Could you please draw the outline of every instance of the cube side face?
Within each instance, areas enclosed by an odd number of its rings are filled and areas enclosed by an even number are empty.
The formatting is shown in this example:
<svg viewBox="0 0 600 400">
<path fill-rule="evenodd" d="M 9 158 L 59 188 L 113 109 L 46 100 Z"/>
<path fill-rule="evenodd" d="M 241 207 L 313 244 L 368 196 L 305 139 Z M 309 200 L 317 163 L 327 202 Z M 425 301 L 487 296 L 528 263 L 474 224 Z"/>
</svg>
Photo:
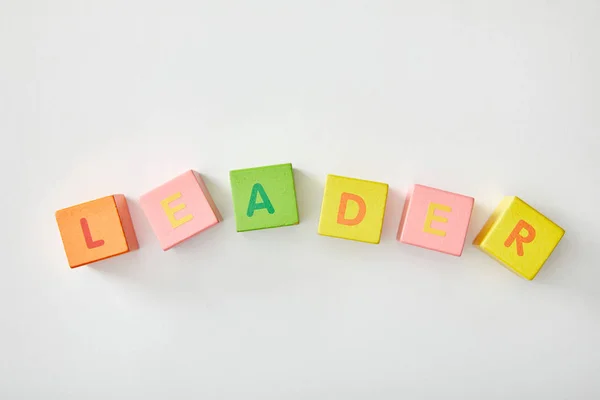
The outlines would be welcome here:
<svg viewBox="0 0 600 400">
<path fill-rule="evenodd" d="M 496 208 L 486 222 L 480 231 L 474 239 L 473 244 L 483 250 L 480 245 L 484 241 L 488 234 L 494 227 L 500 219 L 504 213 L 510 206 L 514 199 L 514 197 L 510 196 L 506 196 Z"/>
<path fill-rule="evenodd" d="M 140 197 L 141 206 L 163 250 L 167 250 L 201 232 L 217 224 L 219 220 L 204 192 L 194 172 L 190 170 Z"/>
<path fill-rule="evenodd" d="M 74 268 L 128 252 L 130 248 L 127 242 L 114 196 L 109 196 L 57 211 L 56 218 L 70 268 Z"/>
<path fill-rule="evenodd" d="M 210 206 L 218 221 L 218 222 L 222 222 L 223 218 L 214 201 L 203 179 L 200 174 L 195 171 L 192 171 L 202 191 Z"/>
<path fill-rule="evenodd" d="M 511 197 L 510 203 L 501 214 L 493 225 L 480 241 L 478 246 L 485 252 L 519 275 L 529 280 L 534 278 L 550 256 L 564 235 L 564 230 L 532 207 L 517 197 Z"/>
<path fill-rule="evenodd" d="M 474 198 L 421 185 L 415 185 L 407 199 L 399 230 L 398 238 L 400 242 L 433 250 L 456 256 L 461 256 L 464 246 L 474 204 Z"/>
<path fill-rule="evenodd" d="M 413 194 L 414 187 L 412 187 L 409 191 L 406 196 L 400 223 L 399 226 L 396 239 L 397 241 L 401 241 L 402 235 L 404 230 L 406 219 L 408 215 L 408 209 L 409 209 L 412 197 L 412 192 Z"/>
<path fill-rule="evenodd" d="M 115 205 L 116 205 L 124 235 L 126 239 L 127 244 L 130 251 L 138 249 L 139 245 L 129 210 L 128 204 L 125 195 L 114 195 Z"/>
<path fill-rule="evenodd" d="M 229 171 L 237 232 L 241 232 L 294 225 L 299 224 L 299 218 L 292 164 L 282 164 L 269 166 Z"/>
<path fill-rule="evenodd" d="M 321 235 L 375 244 L 380 242 L 388 192 L 388 184 L 352 178 L 328 175 L 323 200 L 319 224 L 318 233 Z"/>
</svg>

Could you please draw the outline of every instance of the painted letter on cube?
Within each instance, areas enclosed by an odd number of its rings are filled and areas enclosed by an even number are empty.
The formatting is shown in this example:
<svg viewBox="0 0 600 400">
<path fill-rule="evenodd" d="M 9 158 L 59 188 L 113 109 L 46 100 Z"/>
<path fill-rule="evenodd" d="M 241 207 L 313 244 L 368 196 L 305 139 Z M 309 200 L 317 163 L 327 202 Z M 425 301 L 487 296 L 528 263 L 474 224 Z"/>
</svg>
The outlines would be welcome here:
<svg viewBox="0 0 600 400">
<path fill-rule="evenodd" d="M 474 198 L 421 185 L 414 185 L 408 194 L 405 202 L 404 209 L 397 236 L 397 241 L 461 257 L 474 203 Z"/>
<path fill-rule="evenodd" d="M 70 268 L 74 268 L 132 251 L 138 248 L 138 244 L 125 197 L 121 195 L 112 195 L 57 211 L 56 218 Z"/>
<path fill-rule="evenodd" d="M 321 235 L 358 241 L 375 244 L 380 242 L 388 191 L 388 184 L 333 175 L 328 175 L 323 200 L 318 231 Z"/>
<path fill-rule="evenodd" d="M 203 180 L 197 172 L 190 170 L 140 197 L 141 206 L 163 250 L 167 250 L 201 232 L 215 225 L 222 220 L 221 216 Z"/>
<path fill-rule="evenodd" d="M 239 232 L 295 225 L 299 223 L 296 195 L 292 164 L 284 164 L 237 170 L 230 171 L 230 178 L 237 230 Z"/>
<path fill-rule="evenodd" d="M 537 274 L 554 250 L 564 235 L 564 230 L 518 197 L 509 196 L 504 198 L 475 239 L 473 244 L 517 274 L 529 280 L 534 279 Z"/>
</svg>

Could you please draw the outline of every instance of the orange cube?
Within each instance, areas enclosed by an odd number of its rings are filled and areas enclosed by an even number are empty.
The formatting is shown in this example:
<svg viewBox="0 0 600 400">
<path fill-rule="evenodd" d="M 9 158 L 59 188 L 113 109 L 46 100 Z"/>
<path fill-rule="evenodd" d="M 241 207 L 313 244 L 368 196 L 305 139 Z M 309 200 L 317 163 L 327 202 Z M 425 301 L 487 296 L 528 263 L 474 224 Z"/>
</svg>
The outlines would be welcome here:
<svg viewBox="0 0 600 400">
<path fill-rule="evenodd" d="M 56 212 L 56 218 L 69 264 L 72 269 L 84 265 L 129 252 L 139 247 L 125 196 L 121 195 L 113 195 L 60 210 Z"/>
</svg>

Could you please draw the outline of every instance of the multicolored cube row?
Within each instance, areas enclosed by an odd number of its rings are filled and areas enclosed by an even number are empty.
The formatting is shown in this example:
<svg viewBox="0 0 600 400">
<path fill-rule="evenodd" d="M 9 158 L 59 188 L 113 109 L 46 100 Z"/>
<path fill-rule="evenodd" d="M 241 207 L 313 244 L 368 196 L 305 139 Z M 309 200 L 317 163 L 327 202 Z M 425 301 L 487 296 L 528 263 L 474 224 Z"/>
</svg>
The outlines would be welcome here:
<svg viewBox="0 0 600 400">
<path fill-rule="evenodd" d="M 518 197 L 505 197 L 498 206 L 475 239 L 473 244 L 520 276 L 530 280 L 535 277 L 564 235 L 564 230 Z M 70 267 L 74 268 L 128 252 L 139 248 L 126 200 L 123 195 L 113 195 L 57 211 L 56 218 Z M 467 196 L 421 185 L 413 185 L 406 198 L 397 236 L 399 242 L 458 256 L 462 256 L 475 199 Z M 200 175 L 194 171 L 189 171 L 141 196 L 140 204 L 163 250 L 167 250 L 222 221 L 219 211 Z M 230 171 L 230 178 L 237 232 L 296 225 L 299 221 L 292 164 L 277 165 Z M 388 184 L 329 174 L 324 193 L 318 231 L 322 235 L 376 244 L 380 242 L 388 192 Z"/>
</svg>

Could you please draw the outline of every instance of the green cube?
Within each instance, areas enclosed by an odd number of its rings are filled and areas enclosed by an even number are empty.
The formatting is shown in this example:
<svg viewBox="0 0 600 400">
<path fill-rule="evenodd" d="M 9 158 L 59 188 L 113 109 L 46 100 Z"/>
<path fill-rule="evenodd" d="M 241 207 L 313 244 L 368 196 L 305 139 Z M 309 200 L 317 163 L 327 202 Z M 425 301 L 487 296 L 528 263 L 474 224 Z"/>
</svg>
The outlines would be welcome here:
<svg viewBox="0 0 600 400">
<path fill-rule="evenodd" d="M 288 164 L 277 165 L 230 171 L 230 177 L 236 222 L 237 232 L 294 225 L 299 223 L 295 188 L 292 165 Z"/>
</svg>

